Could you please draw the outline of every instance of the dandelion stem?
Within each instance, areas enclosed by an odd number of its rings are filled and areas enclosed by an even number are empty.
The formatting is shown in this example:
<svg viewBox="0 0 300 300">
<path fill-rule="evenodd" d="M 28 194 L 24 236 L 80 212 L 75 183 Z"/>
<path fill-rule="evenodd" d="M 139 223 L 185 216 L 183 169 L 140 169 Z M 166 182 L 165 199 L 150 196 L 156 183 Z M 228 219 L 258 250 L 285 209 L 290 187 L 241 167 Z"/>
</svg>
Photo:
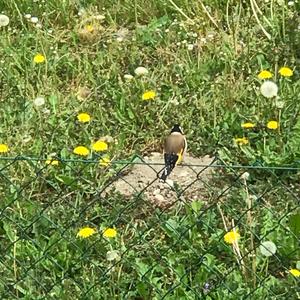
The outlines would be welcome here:
<svg viewBox="0 0 300 300">
<path fill-rule="evenodd" d="M 218 30 L 219 28 L 219 27 L 215 20 L 214 20 L 210 14 L 201 0 L 199 1 L 202 7 L 202 8 L 210 20 L 215 26 Z"/>
<path fill-rule="evenodd" d="M 271 39 L 271 35 L 267 32 L 261 23 L 257 15 L 254 5 L 254 0 L 250 0 L 251 8 L 255 18 L 258 24 L 267 38 L 270 40 Z"/>
<path fill-rule="evenodd" d="M 15 233 L 15 240 L 13 248 L 13 263 L 14 275 L 14 279 L 16 283 L 18 281 L 17 274 L 17 266 L 16 262 L 17 248 L 17 239 L 16 230 Z M 17 298 L 18 298 L 18 290 L 17 285 L 15 289 Z"/>
<path fill-rule="evenodd" d="M 134 7 L 135 17 L 135 21 L 136 25 L 138 25 L 138 21 L 137 6 L 137 1 L 135 0 L 134 3 Z"/>
<path fill-rule="evenodd" d="M 233 249 L 236 256 L 237 261 L 241 268 L 242 272 L 243 273 L 245 278 L 247 279 L 247 273 L 243 257 L 241 254 L 241 253 L 238 242 L 237 241 L 233 241 L 235 242 L 231 245 L 233 245 Z M 234 221 L 232 218 L 232 226 L 234 232 L 236 230 L 235 227 Z"/>
<path fill-rule="evenodd" d="M 270 22 L 265 16 L 257 4 L 255 0 L 253 0 L 253 3 L 257 10 L 260 15 L 264 17 L 262 18 L 267 22 L 270 27 L 273 25 L 270 23 Z"/>
<path fill-rule="evenodd" d="M 229 18 L 229 4 L 230 0 L 228 0 L 226 6 L 226 21 L 229 32 L 232 34 L 232 31 L 230 27 Z"/>
<path fill-rule="evenodd" d="M 253 220 L 251 211 L 252 209 L 252 202 L 251 198 L 249 194 L 248 186 L 247 185 L 247 180 L 245 176 L 243 179 L 245 188 L 246 196 L 246 203 L 248 208 L 247 215 L 247 224 L 250 229 L 250 253 L 252 253 L 252 269 L 253 279 L 253 283 L 254 289 L 256 286 L 256 275 L 255 277 L 256 271 L 256 258 L 255 254 L 254 237 L 252 229 L 253 227 Z"/>
<path fill-rule="evenodd" d="M 282 8 L 282 27 L 283 41 L 285 41 L 285 34 L 286 36 L 285 31 L 285 5 L 283 5 Z"/>
<path fill-rule="evenodd" d="M 247 277 L 247 274 L 245 266 L 241 252 L 237 241 L 234 241 L 232 245 L 233 247 L 233 251 L 236 257 L 237 262 L 239 266 L 240 266 L 245 277 Z M 224 215 L 218 203 L 217 206 L 223 222 L 224 228 L 227 233 L 228 229 L 225 219 Z M 234 223 L 234 220 L 232 220 L 232 230 L 235 231 L 236 231 Z"/>
<path fill-rule="evenodd" d="M 271 20 L 275 19 L 274 18 L 274 14 L 273 10 L 274 4 L 273 5 L 274 0 L 271 0 L 270 7 L 271 16 Z"/>
<path fill-rule="evenodd" d="M 227 233 L 228 230 L 224 216 L 224 215 L 220 207 L 220 206 L 218 202 L 217 207 L 218 209 L 222 219 L 225 230 Z"/>
<path fill-rule="evenodd" d="M 194 23 L 194 21 L 184 13 L 182 9 L 177 6 L 172 0 L 168 0 L 177 11 L 181 14 L 187 19 L 193 23 Z"/>
</svg>

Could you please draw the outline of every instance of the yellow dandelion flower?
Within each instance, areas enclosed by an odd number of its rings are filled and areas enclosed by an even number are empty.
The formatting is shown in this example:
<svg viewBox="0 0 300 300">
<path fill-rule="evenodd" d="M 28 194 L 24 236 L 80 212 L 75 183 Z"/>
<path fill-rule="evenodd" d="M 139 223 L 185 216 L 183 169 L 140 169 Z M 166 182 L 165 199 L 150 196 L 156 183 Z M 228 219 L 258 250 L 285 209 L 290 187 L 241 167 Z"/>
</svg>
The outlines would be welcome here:
<svg viewBox="0 0 300 300">
<path fill-rule="evenodd" d="M 300 277 L 300 270 L 296 269 L 290 269 L 289 272 L 291 274 L 295 277 Z"/>
<path fill-rule="evenodd" d="M 111 161 L 109 157 L 107 156 L 105 156 L 99 160 L 99 165 L 101 166 L 105 166 L 105 167 L 109 165 Z"/>
<path fill-rule="evenodd" d="M 269 129 L 276 130 L 279 126 L 278 122 L 276 121 L 269 121 L 267 124 L 267 128 Z"/>
<path fill-rule="evenodd" d="M 114 229 L 112 228 L 108 228 L 104 230 L 103 235 L 104 237 L 108 238 L 112 238 L 116 237 L 117 233 L 118 232 Z"/>
<path fill-rule="evenodd" d="M 94 31 L 94 26 L 90 24 L 89 24 L 85 26 L 85 30 L 91 33 L 92 32 Z"/>
<path fill-rule="evenodd" d="M 272 76 L 272 73 L 266 70 L 262 70 L 258 75 L 258 78 L 261 79 L 268 79 L 272 78 L 273 74 Z"/>
<path fill-rule="evenodd" d="M 142 100 L 152 100 L 154 99 L 156 95 L 155 91 L 152 90 L 144 92 L 142 96 Z"/>
<path fill-rule="evenodd" d="M 234 140 L 236 144 L 241 145 L 246 145 L 250 142 L 249 141 L 246 137 L 241 137 L 243 138 L 235 138 Z"/>
<path fill-rule="evenodd" d="M 83 238 L 87 238 L 91 236 L 96 233 L 96 230 L 93 228 L 87 227 L 83 227 L 85 228 L 80 229 L 77 234 L 77 237 Z"/>
<path fill-rule="evenodd" d="M 9 151 L 9 147 L 5 144 L 0 144 L 0 153 L 7 153 Z"/>
<path fill-rule="evenodd" d="M 43 63 L 45 60 L 45 56 L 42 54 L 39 53 L 35 55 L 33 60 L 35 64 L 36 62 L 36 64 Z"/>
<path fill-rule="evenodd" d="M 245 129 L 254 128 L 255 126 L 255 124 L 250 122 L 245 122 L 247 123 L 243 123 L 242 122 L 241 127 Z"/>
<path fill-rule="evenodd" d="M 81 146 L 76 146 L 78 147 L 74 148 L 73 153 L 79 155 L 84 156 L 88 156 L 89 154 L 89 149 L 85 148 L 87 147 Z"/>
<path fill-rule="evenodd" d="M 106 150 L 108 149 L 108 145 L 105 141 L 99 140 L 92 145 L 92 149 L 97 152 L 107 151 Z"/>
<path fill-rule="evenodd" d="M 224 241 L 229 244 L 237 243 L 240 238 L 240 234 L 235 230 L 231 230 L 233 231 L 227 232 L 224 236 Z"/>
<path fill-rule="evenodd" d="M 284 77 L 291 77 L 293 75 L 293 71 L 288 67 L 281 67 L 279 70 L 280 75 Z"/>
<path fill-rule="evenodd" d="M 47 165 L 51 165 L 55 166 L 59 165 L 59 161 L 54 159 L 47 159 L 45 163 Z"/>
<path fill-rule="evenodd" d="M 78 121 L 82 123 L 86 123 L 90 121 L 91 119 L 90 115 L 86 113 L 81 113 L 77 115 L 77 117 Z"/>
</svg>

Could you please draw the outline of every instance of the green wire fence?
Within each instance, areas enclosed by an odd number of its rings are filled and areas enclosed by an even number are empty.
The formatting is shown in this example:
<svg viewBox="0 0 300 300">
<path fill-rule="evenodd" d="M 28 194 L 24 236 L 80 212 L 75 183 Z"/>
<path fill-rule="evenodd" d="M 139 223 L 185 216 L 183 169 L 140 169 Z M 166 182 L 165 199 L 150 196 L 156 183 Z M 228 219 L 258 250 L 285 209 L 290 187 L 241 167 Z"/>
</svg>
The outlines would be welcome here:
<svg viewBox="0 0 300 300">
<path fill-rule="evenodd" d="M 160 181 L 159 174 L 164 164 L 135 156 L 128 160 L 113 161 L 99 166 L 99 157 L 87 160 L 52 158 L 59 162 L 53 165 L 43 158 L 19 156 L 0 158 L 0 250 L 0 299 L 263 299 L 300 299 L 300 253 L 299 168 L 286 166 L 278 167 L 229 165 L 219 158 L 212 159 L 206 164 L 183 164 L 177 167 L 166 183 Z"/>
</svg>

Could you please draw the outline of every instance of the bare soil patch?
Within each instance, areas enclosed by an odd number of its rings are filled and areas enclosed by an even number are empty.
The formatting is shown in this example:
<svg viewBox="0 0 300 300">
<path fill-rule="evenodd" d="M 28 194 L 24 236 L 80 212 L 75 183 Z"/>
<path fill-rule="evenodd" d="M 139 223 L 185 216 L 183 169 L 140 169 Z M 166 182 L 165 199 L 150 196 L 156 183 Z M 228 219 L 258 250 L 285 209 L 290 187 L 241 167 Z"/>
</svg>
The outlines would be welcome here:
<svg viewBox="0 0 300 300">
<path fill-rule="evenodd" d="M 144 158 L 136 162 L 142 164 L 134 164 L 124 175 L 119 177 L 110 188 L 117 191 L 126 197 L 130 197 L 135 194 L 142 194 L 152 203 L 156 206 L 162 207 L 168 207 L 178 200 L 183 201 L 203 200 L 207 198 L 208 194 L 208 188 L 207 184 L 212 173 L 213 168 L 204 168 L 213 163 L 214 159 L 213 157 L 206 156 L 198 158 L 193 157 L 188 154 L 185 155 L 183 163 L 175 167 L 166 182 L 162 182 L 157 175 L 163 169 L 163 155 L 160 153 L 154 152 L 149 156 Z"/>
</svg>

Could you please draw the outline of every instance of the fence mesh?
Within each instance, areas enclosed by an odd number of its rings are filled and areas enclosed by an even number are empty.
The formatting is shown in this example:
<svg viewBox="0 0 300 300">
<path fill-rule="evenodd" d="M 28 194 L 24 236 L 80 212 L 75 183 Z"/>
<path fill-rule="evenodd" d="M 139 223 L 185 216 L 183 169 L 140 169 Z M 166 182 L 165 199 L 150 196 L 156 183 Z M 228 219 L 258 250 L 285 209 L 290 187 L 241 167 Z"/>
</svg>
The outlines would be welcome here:
<svg viewBox="0 0 300 300">
<path fill-rule="evenodd" d="M 13 158 L 0 158 L 1 185 L 0 242 L 0 299 L 215 299 L 300 299 L 299 276 L 290 270 L 299 268 L 300 255 L 299 244 L 300 224 L 299 203 L 299 170 L 295 168 L 269 168 L 261 166 L 230 166 L 217 157 L 206 165 L 184 165 L 176 167 L 181 173 L 179 177 L 172 181 L 172 174 L 166 183 L 160 182 L 158 174 L 163 166 L 138 157 L 128 161 L 118 161 L 100 166 L 98 160 L 59 160 L 56 164 L 45 164 L 45 160 L 20 156 Z M 77 235 L 82 228 L 91 228 L 91 236 L 84 238 Z M 107 228 L 115 229 L 107 232 Z"/>
</svg>

